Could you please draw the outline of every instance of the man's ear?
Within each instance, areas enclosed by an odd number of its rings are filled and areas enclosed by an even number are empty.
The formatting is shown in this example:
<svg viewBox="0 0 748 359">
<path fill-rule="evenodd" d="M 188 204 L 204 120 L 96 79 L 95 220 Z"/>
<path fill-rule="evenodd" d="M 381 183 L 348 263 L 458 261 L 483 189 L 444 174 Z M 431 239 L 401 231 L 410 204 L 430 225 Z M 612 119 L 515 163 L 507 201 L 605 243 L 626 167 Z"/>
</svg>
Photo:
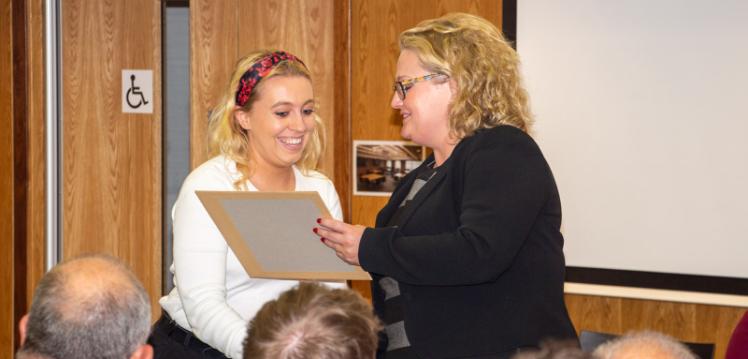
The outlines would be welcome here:
<svg viewBox="0 0 748 359">
<path fill-rule="evenodd" d="M 233 114 L 234 118 L 234 119 L 240 126 L 242 128 L 245 130 L 251 130 L 251 122 L 250 117 L 248 112 L 240 110 L 235 110 Z"/>
<path fill-rule="evenodd" d="M 20 319 L 19 324 L 20 344 L 23 345 L 25 341 L 27 333 L 27 328 L 29 316 L 29 314 L 26 314 Z"/>
<path fill-rule="evenodd" d="M 144 344 L 137 348 L 133 354 L 131 355 L 130 359 L 152 359 L 153 357 L 153 348 L 152 346 L 148 344 Z"/>
</svg>

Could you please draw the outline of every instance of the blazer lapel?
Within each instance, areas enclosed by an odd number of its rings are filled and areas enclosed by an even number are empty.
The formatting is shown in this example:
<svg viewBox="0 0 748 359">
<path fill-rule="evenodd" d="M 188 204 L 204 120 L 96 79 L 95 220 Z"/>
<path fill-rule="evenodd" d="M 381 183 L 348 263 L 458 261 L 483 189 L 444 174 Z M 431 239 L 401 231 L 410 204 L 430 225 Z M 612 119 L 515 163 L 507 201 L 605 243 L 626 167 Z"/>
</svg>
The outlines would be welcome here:
<svg viewBox="0 0 748 359">
<path fill-rule="evenodd" d="M 405 197 L 409 191 L 416 177 L 416 173 L 420 172 L 423 165 L 408 173 L 398 185 L 385 206 L 379 212 L 376 219 L 376 227 L 383 227 L 388 223 Z"/>
<path fill-rule="evenodd" d="M 436 169 L 436 173 L 421 189 L 405 208 L 403 208 L 404 211 L 402 215 L 399 219 L 397 225 L 401 227 L 405 226 L 413 215 L 433 191 L 437 189 L 441 183 L 453 169 L 452 163 L 457 160 L 454 159 L 463 146 L 464 141 L 460 140 L 457 144 L 450 155 L 444 163 Z M 435 160 L 433 152 L 423 163 L 422 166 Z M 415 180 L 415 176 L 412 177 L 411 184 Z M 407 186 L 407 191 L 410 191 L 411 186 Z M 397 202 L 399 206 L 401 202 Z"/>
<path fill-rule="evenodd" d="M 446 162 L 436 170 L 436 174 L 420 189 L 416 195 L 403 209 L 403 213 L 398 222 L 398 227 L 403 227 L 418 209 L 428 197 L 439 185 L 444 179 L 449 171 L 448 163 Z M 410 191 L 410 186 L 408 186 L 408 191 Z"/>
<path fill-rule="evenodd" d="M 403 210 L 397 225 L 402 228 L 418 208 L 425 200 L 440 184 L 452 169 L 452 160 L 459 147 L 465 141 L 460 141 L 453 151 L 451 156 L 440 166 L 437 168 L 436 173 L 418 192 Z M 376 227 L 385 227 L 409 192 L 418 174 L 423 171 L 428 163 L 434 162 L 434 156 L 432 153 L 419 167 L 409 173 L 396 188 L 387 204 L 382 209 L 377 216 L 376 221 Z"/>
</svg>

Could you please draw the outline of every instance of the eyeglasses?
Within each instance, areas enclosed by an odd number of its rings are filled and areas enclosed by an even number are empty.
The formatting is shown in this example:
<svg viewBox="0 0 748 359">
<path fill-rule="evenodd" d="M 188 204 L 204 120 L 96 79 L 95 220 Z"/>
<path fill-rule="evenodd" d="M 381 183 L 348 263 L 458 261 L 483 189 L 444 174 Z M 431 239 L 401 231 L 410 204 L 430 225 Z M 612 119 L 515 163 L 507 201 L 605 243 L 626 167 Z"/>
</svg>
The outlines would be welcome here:
<svg viewBox="0 0 748 359">
<path fill-rule="evenodd" d="M 393 91 L 396 92 L 400 100 L 405 100 L 407 92 L 415 83 L 425 81 L 431 80 L 431 79 L 443 76 L 448 76 L 445 74 L 433 73 L 423 76 L 410 79 L 406 79 L 401 81 L 395 81 L 393 85 Z"/>
</svg>

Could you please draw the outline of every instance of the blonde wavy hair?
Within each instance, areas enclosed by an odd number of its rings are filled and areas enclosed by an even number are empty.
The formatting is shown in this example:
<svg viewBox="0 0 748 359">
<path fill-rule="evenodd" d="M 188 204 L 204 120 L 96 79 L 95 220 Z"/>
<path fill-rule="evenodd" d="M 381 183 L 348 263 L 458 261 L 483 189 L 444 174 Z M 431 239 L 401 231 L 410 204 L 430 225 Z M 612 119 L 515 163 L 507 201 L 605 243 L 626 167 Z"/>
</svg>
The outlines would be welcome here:
<svg viewBox="0 0 748 359">
<path fill-rule="evenodd" d="M 528 95 L 521 83 L 518 55 L 495 26 L 484 18 L 464 13 L 450 13 L 439 18 L 426 20 L 400 34 L 400 49 L 413 51 L 423 66 L 431 72 L 448 75 L 456 85 L 456 95 L 450 106 L 450 135 L 458 139 L 470 136 L 477 130 L 505 124 L 513 126 L 528 132 L 532 122 L 528 101 Z"/>
<path fill-rule="evenodd" d="M 238 189 L 246 189 L 246 180 L 250 177 L 252 169 L 249 158 L 249 140 L 247 131 L 242 128 L 234 117 L 236 111 L 249 112 L 253 105 L 258 99 L 262 91 L 263 85 L 267 79 L 278 76 L 301 76 L 311 81 L 311 75 L 309 71 L 301 62 L 293 60 L 284 60 L 275 65 L 269 73 L 261 79 L 252 90 L 249 98 L 244 106 L 238 107 L 235 99 L 240 79 L 245 72 L 256 63 L 271 53 L 279 50 L 260 50 L 249 54 L 238 61 L 224 93 L 217 106 L 212 109 L 209 116 L 208 135 L 208 147 L 210 156 L 224 155 L 236 162 L 238 171 L 243 175 L 233 185 Z M 315 111 L 313 118 L 315 125 L 308 142 L 303 151 L 300 159 L 296 164 L 300 171 L 306 175 L 311 171 L 316 170 L 326 142 L 323 123 Z"/>
</svg>

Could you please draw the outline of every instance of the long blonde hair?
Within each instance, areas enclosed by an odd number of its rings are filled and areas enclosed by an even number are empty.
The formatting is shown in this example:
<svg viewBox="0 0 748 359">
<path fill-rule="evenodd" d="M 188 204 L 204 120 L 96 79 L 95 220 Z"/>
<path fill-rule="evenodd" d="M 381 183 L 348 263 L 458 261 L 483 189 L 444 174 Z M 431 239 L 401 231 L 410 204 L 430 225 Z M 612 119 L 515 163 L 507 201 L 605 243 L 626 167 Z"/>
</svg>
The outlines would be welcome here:
<svg viewBox="0 0 748 359">
<path fill-rule="evenodd" d="M 250 93 L 249 98 L 243 106 L 238 107 L 235 99 L 240 80 L 246 71 L 264 58 L 279 50 L 262 50 L 249 54 L 238 61 L 222 97 L 217 106 L 212 109 L 209 116 L 208 132 L 209 152 L 210 156 L 224 155 L 236 162 L 237 170 L 243 175 L 233 185 L 238 189 L 243 189 L 247 180 L 251 174 L 251 167 L 249 161 L 249 140 L 247 132 L 239 125 L 234 116 L 235 111 L 249 111 L 258 98 L 263 86 L 263 80 L 277 76 L 300 76 L 311 80 L 311 76 L 304 64 L 297 60 L 282 60 L 271 69 L 257 84 Z M 313 117 L 315 124 L 307 144 L 302 152 L 302 156 L 296 165 L 302 173 L 307 174 L 311 171 L 316 170 L 325 144 L 325 134 L 323 124 L 316 111 Z"/>
<path fill-rule="evenodd" d="M 426 20 L 400 34 L 400 49 L 414 51 L 422 65 L 432 72 L 449 75 L 456 85 L 456 96 L 450 105 L 450 134 L 459 139 L 472 135 L 477 129 L 494 127 L 502 124 L 511 125 L 527 132 L 532 121 L 528 103 L 528 96 L 521 83 L 518 55 L 495 26 L 481 17 L 463 13 L 451 13 L 439 18 Z"/>
</svg>

